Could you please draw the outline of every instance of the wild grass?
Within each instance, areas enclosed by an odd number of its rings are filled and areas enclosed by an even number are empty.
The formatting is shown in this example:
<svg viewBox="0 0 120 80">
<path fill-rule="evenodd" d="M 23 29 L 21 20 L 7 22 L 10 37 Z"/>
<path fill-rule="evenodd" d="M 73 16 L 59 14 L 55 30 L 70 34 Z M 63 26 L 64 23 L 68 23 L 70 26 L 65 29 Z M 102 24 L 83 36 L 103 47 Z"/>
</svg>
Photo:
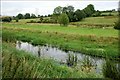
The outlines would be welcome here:
<svg viewBox="0 0 120 80">
<path fill-rule="evenodd" d="M 18 27 L 16 23 L 13 27 L 13 24 L 7 24 L 7 27 L 4 26 L 3 29 L 3 40 L 7 40 L 12 39 L 11 41 L 18 40 L 26 41 L 31 43 L 35 45 L 42 44 L 40 45 L 50 44 L 54 46 L 58 47 L 64 50 L 69 50 L 81 52 L 85 54 L 88 54 L 93 56 L 106 57 L 106 53 L 110 58 L 114 58 L 118 57 L 118 38 L 117 34 L 118 32 L 112 29 L 100 30 L 99 29 L 96 31 L 93 28 L 92 30 L 89 29 L 80 29 L 81 32 L 80 35 L 78 32 L 77 32 L 79 28 L 74 28 L 76 29 L 69 27 L 63 27 L 47 26 L 33 25 L 31 26 L 27 24 L 23 24 L 23 26 L 18 24 Z M 95 31 L 95 34 L 93 35 L 91 35 L 93 32 Z M 91 33 L 90 35 L 89 32 L 90 33 L 91 30 Z M 81 34 L 82 33 L 83 31 L 83 34 Z M 108 34 L 107 32 L 108 30 Z M 87 33 L 85 33 L 86 31 Z M 11 38 L 10 36 L 11 34 Z M 102 35 L 103 34 L 105 35 Z"/>
<path fill-rule="evenodd" d="M 82 71 L 77 71 L 73 68 L 67 67 L 68 66 L 58 64 L 57 62 L 51 59 L 47 59 L 36 57 L 27 53 L 28 52 L 20 51 L 15 49 L 15 45 L 13 43 L 9 43 L 3 42 L 2 47 L 3 51 L 2 49 L 2 76 L 3 80 L 5 78 L 12 78 L 10 79 L 17 78 L 100 78 L 104 77 L 98 74 L 92 73 L 86 73 Z"/>
<path fill-rule="evenodd" d="M 111 61 L 112 60 L 106 59 L 106 61 L 103 66 L 103 74 L 105 78 L 109 78 L 115 80 L 119 80 L 120 78 L 120 71 L 119 66 L 120 68 L 120 63 L 116 63 Z"/>
</svg>

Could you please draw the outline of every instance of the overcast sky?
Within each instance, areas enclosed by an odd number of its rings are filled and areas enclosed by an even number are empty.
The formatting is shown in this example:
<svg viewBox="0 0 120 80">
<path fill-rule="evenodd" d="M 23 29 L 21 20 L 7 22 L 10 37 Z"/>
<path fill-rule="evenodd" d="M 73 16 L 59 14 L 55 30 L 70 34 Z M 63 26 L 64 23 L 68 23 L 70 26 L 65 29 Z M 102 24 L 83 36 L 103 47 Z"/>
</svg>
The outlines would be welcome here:
<svg viewBox="0 0 120 80">
<path fill-rule="evenodd" d="M 119 0 L 103 1 L 104 0 L 100 1 L 90 1 L 92 0 L 81 1 L 75 0 L 77 1 L 73 0 L 75 1 L 62 1 L 64 0 L 60 1 L 54 1 L 56 0 L 52 1 L 53 0 L 49 1 L 36 1 L 38 0 L 34 1 L 23 1 L 25 0 L 21 1 L 11 1 L 7 0 L 9 1 L 2 1 L 1 6 L 2 4 L 1 8 L 2 6 L 1 14 L 4 15 L 15 16 L 19 13 L 25 14 L 26 13 L 33 13 L 37 15 L 45 15 L 52 14 L 55 7 L 60 6 L 64 7 L 65 6 L 71 5 L 76 9 L 74 10 L 78 9 L 82 9 L 84 8 L 89 4 L 93 4 L 95 8 L 95 10 L 107 10 L 116 9 L 117 11 L 118 5 Z"/>
</svg>

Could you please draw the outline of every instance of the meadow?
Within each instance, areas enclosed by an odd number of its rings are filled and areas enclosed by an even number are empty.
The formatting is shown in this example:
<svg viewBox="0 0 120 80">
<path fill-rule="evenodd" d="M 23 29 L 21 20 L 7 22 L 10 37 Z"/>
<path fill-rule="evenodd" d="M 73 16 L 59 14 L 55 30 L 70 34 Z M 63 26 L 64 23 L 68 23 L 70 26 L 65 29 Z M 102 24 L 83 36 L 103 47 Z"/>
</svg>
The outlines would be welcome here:
<svg viewBox="0 0 120 80">
<path fill-rule="evenodd" d="M 12 22 L 13 23 L 3 23 L 3 40 L 7 38 L 15 40 L 19 40 L 26 41 L 30 42 L 35 45 L 42 44 L 40 45 L 50 44 L 54 46 L 58 47 L 64 50 L 69 51 L 69 50 L 79 52 L 86 54 L 92 55 L 93 56 L 104 57 L 108 56 L 111 58 L 116 58 L 118 55 L 118 30 L 116 30 L 113 28 L 104 28 L 106 29 L 100 28 L 92 28 L 86 27 L 88 28 L 79 27 L 71 25 L 67 26 L 69 27 L 60 26 L 57 24 L 51 24 L 33 23 L 24 23 L 20 22 L 16 23 Z M 85 23 L 86 22 L 91 23 L 91 20 L 88 20 L 86 19 Z M 98 17 L 97 18 L 98 20 L 102 20 Z M 94 19 L 92 18 L 87 18 L 89 19 Z M 95 23 L 97 23 L 96 21 Z"/>
<path fill-rule="evenodd" d="M 59 63 L 52 59 L 47 59 L 36 57 L 24 51 L 20 51 L 15 48 L 16 41 L 20 40 L 21 41 L 28 42 L 34 45 L 44 45 L 48 44 L 63 50 L 66 51 L 70 51 L 79 52 L 88 55 L 96 57 L 108 58 L 116 60 L 119 60 L 118 55 L 119 55 L 118 46 L 119 36 L 118 38 L 119 31 L 113 28 L 114 24 L 114 22 L 118 19 L 115 17 L 108 17 L 107 15 L 107 18 L 103 17 L 92 17 L 86 18 L 80 22 L 74 22 L 70 23 L 67 27 L 63 26 L 58 25 L 60 24 L 40 23 L 26 23 L 32 20 L 40 20 L 38 19 L 22 19 L 17 22 L 13 21 L 8 23 L 9 22 L 3 22 L 2 25 L 2 42 L 3 40 L 2 49 L 2 63 L 3 61 L 2 69 L 3 67 L 2 72 L 3 78 L 24 78 L 52 78 L 104 78 L 102 74 L 97 74 L 93 72 L 89 72 L 81 71 L 80 68 L 73 67 L 69 67 L 66 65 L 60 65 Z M 102 27 L 98 27 L 101 26 L 102 24 Z"/>
</svg>

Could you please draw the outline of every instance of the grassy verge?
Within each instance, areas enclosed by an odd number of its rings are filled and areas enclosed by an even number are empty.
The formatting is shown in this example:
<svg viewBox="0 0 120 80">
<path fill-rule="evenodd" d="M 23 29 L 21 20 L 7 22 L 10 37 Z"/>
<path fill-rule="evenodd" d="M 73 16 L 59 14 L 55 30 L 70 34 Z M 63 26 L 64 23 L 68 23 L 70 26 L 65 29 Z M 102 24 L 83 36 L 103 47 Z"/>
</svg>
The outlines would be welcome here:
<svg viewBox="0 0 120 80">
<path fill-rule="evenodd" d="M 71 68 L 64 65 L 61 65 L 54 61 L 55 60 L 49 59 L 45 59 L 37 57 L 34 56 L 27 53 L 23 51 L 16 50 L 14 44 L 10 43 L 3 42 L 2 47 L 2 78 L 97 78 L 95 77 L 100 78 L 103 76 L 93 73 L 82 72 L 82 71 Z"/>
</svg>

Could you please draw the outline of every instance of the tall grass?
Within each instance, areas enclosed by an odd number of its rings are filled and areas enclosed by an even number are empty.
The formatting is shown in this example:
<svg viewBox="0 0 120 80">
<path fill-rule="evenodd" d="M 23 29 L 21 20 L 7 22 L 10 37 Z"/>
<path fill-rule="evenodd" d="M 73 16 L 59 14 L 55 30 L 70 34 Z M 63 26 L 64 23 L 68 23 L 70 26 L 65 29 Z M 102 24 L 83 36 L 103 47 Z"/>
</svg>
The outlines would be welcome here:
<svg viewBox="0 0 120 80">
<path fill-rule="evenodd" d="M 84 53 L 85 54 L 91 55 L 94 56 L 102 57 L 106 57 L 106 54 L 108 54 L 108 56 L 112 58 L 117 58 L 118 60 L 117 56 L 118 58 L 118 37 L 98 37 L 94 35 L 86 35 L 70 34 L 66 34 L 61 32 L 57 32 L 41 31 L 32 29 L 20 28 L 12 28 L 4 27 L 3 30 L 3 39 L 4 41 L 8 40 L 9 41 L 20 40 L 29 42 L 35 45 L 42 44 L 40 45 L 51 44 L 52 46 L 56 46 L 66 51 L 70 50 Z"/>
<path fill-rule="evenodd" d="M 110 61 L 108 58 L 103 66 L 103 73 L 104 77 L 109 78 L 115 80 L 119 80 L 120 78 L 120 71 L 119 67 L 120 67 L 119 64 L 120 66 L 120 63 L 116 63 L 118 64 L 118 66 L 116 65 L 115 64 L 115 63 L 111 61 Z"/>
<path fill-rule="evenodd" d="M 27 53 L 23 51 L 19 51 L 15 49 L 14 45 L 11 43 L 8 44 L 8 43 L 3 42 L 3 48 L 2 48 L 3 50 L 2 55 L 3 53 L 2 58 L 2 76 L 3 80 L 5 78 L 97 78 L 95 77 L 99 78 L 103 76 L 93 73 L 87 73 L 80 71 L 76 71 L 72 68 L 68 67 L 67 66 L 58 64 L 57 62 L 51 59 L 47 59 L 36 57 Z"/>
</svg>

